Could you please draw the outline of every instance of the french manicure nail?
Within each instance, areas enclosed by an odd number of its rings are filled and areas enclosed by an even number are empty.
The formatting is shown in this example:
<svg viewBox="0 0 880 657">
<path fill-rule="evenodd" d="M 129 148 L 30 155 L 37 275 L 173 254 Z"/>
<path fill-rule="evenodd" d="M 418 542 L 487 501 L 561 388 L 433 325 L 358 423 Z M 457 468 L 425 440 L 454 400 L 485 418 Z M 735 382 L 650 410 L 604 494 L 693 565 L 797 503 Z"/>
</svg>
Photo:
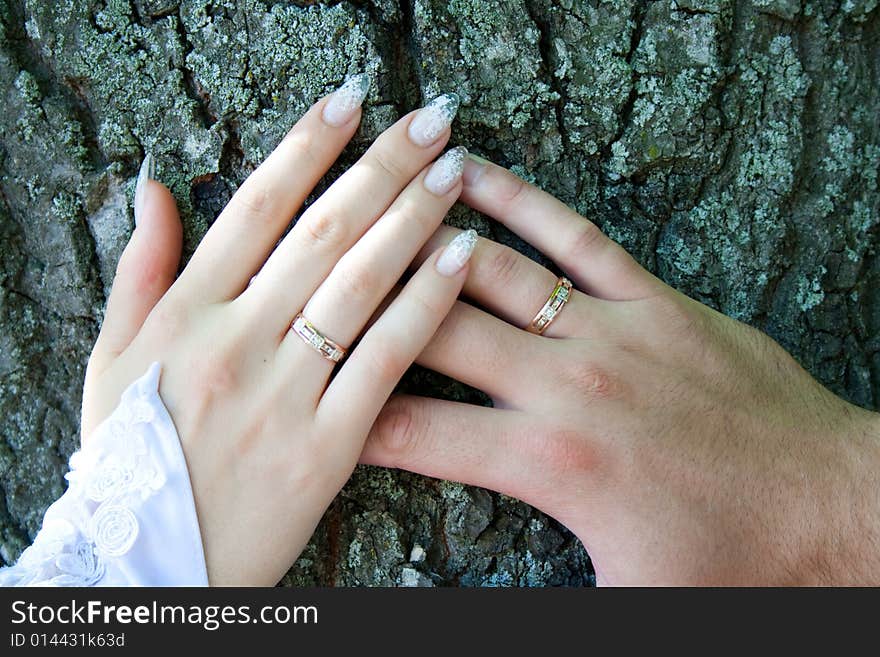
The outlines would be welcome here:
<svg viewBox="0 0 880 657">
<path fill-rule="evenodd" d="M 461 146 L 457 146 L 446 153 L 433 164 L 424 178 L 424 185 L 427 190 L 436 195 L 441 196 L 447 193 L 458 181 L 461 177 L 467 150 Z"/>
<path fill-rule="evenodd" d="M 471 229 L 460 234 L 452 240 L 440 255 L 436 262 L 435 268 L 442 276 L 451 277 L 457 274 L 466 264 L 469 260 L 476 246 L 478 237 L 477 232 Z"/>
<path fill-rule="evenodd" d="M 155 160 L 151 153 L 147 152 L 142 162 L 138 175 L 135 189 L 134 204 L 134 214 L 135 226 L 137 227 L 143 216 L 145 201 L 146 203 L 147 184 L 149 180 L 155 180 Z"/>
<path fill-rule="evenodd" d="M 416 144 L 423 147 L 432 144 L 437 138 L 452 122 L 457 112 L 459 105 L 459 97 L 453 93 L 447 93 L 435 98 L 417 113 L 409 125 L 408 132 L 410 139 Z"/>
<path fill-rule="evenodd" d="M 339 127 L 347 123 L 364 101 L 370 86 L 370 78 L 368 73 L 361 73 L 350 78 L 335 91 L 330 97 L 323 108 L 322 115 L 324 122 L 333 127 Z"/>
<path fill-rule="evenodd" d="M 463 171 L 462 175 L 465 186 L 473 186 L 484 172 L 489 161 L 479 156 L 472 153 L 468 153 L 467 158 L 463 165 Z"/>
</svg>

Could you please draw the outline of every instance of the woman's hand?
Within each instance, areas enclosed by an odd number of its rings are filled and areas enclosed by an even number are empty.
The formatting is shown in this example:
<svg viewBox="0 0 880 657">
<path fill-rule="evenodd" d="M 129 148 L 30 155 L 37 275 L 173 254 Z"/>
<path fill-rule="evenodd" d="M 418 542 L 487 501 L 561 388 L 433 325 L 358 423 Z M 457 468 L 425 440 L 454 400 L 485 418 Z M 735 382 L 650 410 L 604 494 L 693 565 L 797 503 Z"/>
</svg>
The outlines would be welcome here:
<svg viewBox="0 0 880 657">
<path fill-rule="evenodd" d="M 382 411 L 361 460 L 481 486 L 515 496 L 554 516 L 584 541 L 601 583 L 790 583 L 880 582 L 880 425 L 877 416 L 841 401 L 816 382 L 769 337 L 685 297 L 656 279 L 591 224 L 558 201 L 496 166 L 474 158 L 465 163 L 463 201 L 500 221 L 554 259 L 579 289 L 541 337 L 524 331 L 556 285 L 557 275 L 507 247 L 480 239 L 463 292 L 489 312 L 458 302 L 417 362 L 486 391 L 494 401 L 494 409 L 408 396 L 395 397 Z M 452 228 L 441 228 L 420 257 L 451 237 Z"/>
<path fill-rule="evenodd" d="M 310 109 L 263 164 L 244 183 L 214 223 L 181 276 L 174 280 L 180 255 L 180 227 L 173 199 L 164 187 L 142 174 L 136 195 L 136 230 L 120 261 L 104 324 L 87 369 L 82 418 L 84 440 L 115 406 L 122 391 L 157 359 L 163 365 L 160 394 L 176 425 L 188 465 L 211 584 L 274 584 L 287 570 L 310 537 L 324 510 L 351 474 L 371 425 L 400 377 L 429 340 L 461 291 L 474 235 L 430 256 L 397 298 L 376 320 L 330 382 L 334 364 L 289 328 L 300 310 L 319 330 L 346 349 L 358 337 L 381 302 L 459 196 L 463 149 L 453 149 L 429 168 L 448 140 L 458 100 L 449 94 L 402 118 L 377 139 L 368 152 L 304 212 L 292 231 L 275 247 L 302 202 L 356 131 L 368 78 L 360 75 Z"/>
</svg>

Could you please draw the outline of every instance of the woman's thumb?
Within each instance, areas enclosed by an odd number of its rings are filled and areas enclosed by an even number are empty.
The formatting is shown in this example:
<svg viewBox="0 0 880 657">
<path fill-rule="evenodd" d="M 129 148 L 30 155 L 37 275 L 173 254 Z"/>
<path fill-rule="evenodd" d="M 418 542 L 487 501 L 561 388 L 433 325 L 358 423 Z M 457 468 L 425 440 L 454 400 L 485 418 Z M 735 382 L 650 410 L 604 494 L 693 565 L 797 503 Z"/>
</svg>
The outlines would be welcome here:
<svg viewBox="0 0 880 657">
<path fill-rule="evenodd" d="M 180 261 L 182 244 L 182 229 L 175 200 L 167 188 L 155 179 L 155 162 L 153 156 L 147 153 L 139 172 L 134 201 L 135 229 L 118 263 L 101 330 L 89 363 L 90 375 L 98 374 L 109 366 L 112 362 L 131 342 L 138 333 L 149 313 L 175 280 Z"/>
</svg>

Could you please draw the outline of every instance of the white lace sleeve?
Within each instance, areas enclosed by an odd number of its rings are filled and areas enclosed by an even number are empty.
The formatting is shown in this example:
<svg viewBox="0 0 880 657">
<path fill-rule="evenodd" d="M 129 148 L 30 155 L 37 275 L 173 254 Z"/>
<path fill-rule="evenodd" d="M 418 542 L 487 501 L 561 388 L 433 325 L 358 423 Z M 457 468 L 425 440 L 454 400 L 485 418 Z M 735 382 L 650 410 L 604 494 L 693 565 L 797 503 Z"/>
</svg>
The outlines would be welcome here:
<svg viewBox="0 0 880 657">
<path fill-rule="evenodd" d="M 67 492 L 45 512 L 42 528 L 15 565 L 0 569 L 0 586 L 196 586 L 208 584 L 200 532 L 186 463 L 174 424 L 158 393 L 161 366 L 154 362 L 143 377 L 131 384 L 111 416 L 102 423 L 81 449 L 70 457 Z"/>
</svg>

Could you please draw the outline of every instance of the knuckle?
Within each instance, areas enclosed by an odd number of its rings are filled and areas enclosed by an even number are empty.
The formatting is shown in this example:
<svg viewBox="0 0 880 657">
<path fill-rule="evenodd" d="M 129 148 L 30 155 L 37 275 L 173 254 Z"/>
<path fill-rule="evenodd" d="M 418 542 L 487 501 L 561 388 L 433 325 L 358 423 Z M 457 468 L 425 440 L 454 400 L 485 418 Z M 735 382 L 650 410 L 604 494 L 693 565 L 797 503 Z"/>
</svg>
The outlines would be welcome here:
<svg viewBox="0 0 880 657">
<path fill-rule="evenodd" d="M 545 466 L 546 470 L 558 476 L 582 474 L 595 471 L 600 463 L 596 443 L 581 431 L 562 426 L 528 433 L 524 441 L 529 457 Z"/>
<path fill-rule="evenodd" d="M 392 151 L 383 147 L 377 149 L 373 156 L 374 161 L 376 165 L 380 169 L 382 173 L 396 180 L 400 180 L 409 178 L 408 172 L 406 171 L 404 166 L 400 161 L 396 159 Z"/>
<path fill-rule="evenodd" d="M 437 225 L 442 221 L 443 215 L 437 211 L 433 205 L 426 204 L 420 190 L 405 189 L 398 198 L 395 204 L 386 216 L 392 216 L 396 222 L 411 224 L 417 224 L 426 226 L 430 225 L 431 229 L 436 229 Z"/>
<path fill-rule="evenodd" d="M 235 351 L 225 346 L 218 346 L 203 350 L 193 357 L 192 368 L 194 384 L 199 391 L 200 396 L 204 399 L 211 399 L 231 395 L 239 391 L 240 377 L 240 369 Z"/>
<path fill-rule="evenodd" d="M 313 448 L 305 440 L 303 444 L 309 446 L 302 451 L 289 449 L 279 458 L 273 459 L 275 476 L 272 480 L 280 482 L 280 489 L 288 496 L 292 498 L 300 497 L 304 491 L 314 490 L 318 488 L 325 489 L 332 486 L 336 490 L 341 489 L 345 481 L 331 481 L 341 470 L 331 455 L 327 454 L 328 450 Z"/>
<path fill-rule="evenodd" d="M 563 384 L 571 387 L 581 395 L 593 400 L 602 400 L 606 401 L 619 398 L 623 391 L 623 384 L 618 375 L 612 372 L 607 368 L 588 362 L 576 362 L 559 368 L 559 375 L 562 379 Z"/>
<path fill-rule="evenodd" d="M 297 232 L 301 234 L 309 247 L 321 249 L 328 251 L 335 251 L 342 248 L 346 241 L 346 232 L 342 222 L 337 220 L 329 214 L 323 212 L 307 213 L 297 222 Z"/>
<path fill-rule="evenodd" d="M 252 221 L 269 222 L 275 219 L 275 206 L 274 195 L 268 185 L 261 181 L 257 177 L 251 176 L 242 185 L 233 196 L 230 205 L 234 212 L 243 215 Z"/>
<path fill-rule="evenodd" d="M 414 307 L 414 311 L 420 315 L 435 318 L 443 317 L 449 312 L 449 308 L 438 299 L 419 291 L 413 290 L 408 295 L 408 301 Z"/>
<path fill-rule="evenodd" d="M 374 269 L 362 264 L 341 263 L 333 274 L 337 278 L 342 298 L 350 299 L 354 297 L 356 301 L 368 301 L 374 298 L 382 288 L 381 278 Z"/>
<path fill-rule="evenodd" d="M 578 226 L 574 231 L 569 243 L 569 257 L 572 262 L 579 262 L 584 260 L 590 256 L 605 240 L 605 236 L 597 226 L 591 222 L 581 219 Z"/>
<path fill-rule="evenodd" d="M 413 405 L 392 399 L 385 407 L 377 419 L 374 432 L 375 443 L 380 450 L 389 460 L 392 467 L 399 467 L 406 464 L 420 442 L 420 436 L 417 429 L 418 424 Z"/>
<path fill-rule="evenodd" d="M 298 167 L 305 165 L 312 165 L 316 164 L 315 150 L 317 145 L 314 134 L 309 131 L 293 129 L 283 141 L 283 147 L 287 152 L 290 159 L 293 159 Z"/>
<path fill-rule="evenodd" d="M 521 267 L 521 257 L 516 251 L 506 246 L 502 246 L 494 249 L 487 264 L 487 268 L 488 274 L 494 282 L 500 285 L 507 285 L 518 280 Z"/>
<path fill-rule="evenodd" d="M 529 184 L 521 178 L 509 172 L 502 172 L 499 178 L 496 193 L 496 197 L 499 202 L 506 206 L 515 205 L 523 200 L 530 190 Z"/>
</svg>

